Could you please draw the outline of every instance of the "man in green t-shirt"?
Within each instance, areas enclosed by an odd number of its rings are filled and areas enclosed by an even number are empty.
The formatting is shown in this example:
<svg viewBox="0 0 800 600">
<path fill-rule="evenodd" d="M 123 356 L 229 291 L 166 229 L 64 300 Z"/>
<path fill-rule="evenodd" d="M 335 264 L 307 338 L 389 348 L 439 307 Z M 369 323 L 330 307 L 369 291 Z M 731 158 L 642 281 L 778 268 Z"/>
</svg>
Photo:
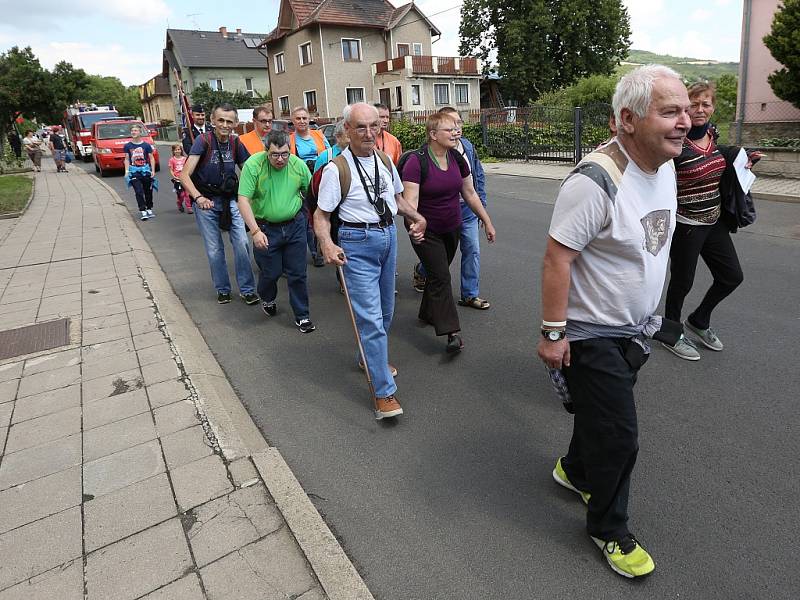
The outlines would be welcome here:
<svg viewBox="0 0 800 600">
<path fill-rule="evenodd" d="M 306 246 L 307 219 L 303 207 L 303 197 L 309 188 L 311 175 L 304 162 L 289 151 L 289 136 L 285 132 L 272 130 L 266 138 L 266 151 L 253 154 L 242 167 L 239 188 L 239 210 L 253 237 L 254 257 L 260 270 L 258 288 L 263 310 L 267 316 L 275 316 L 277 312 L 276 296 L 278 279 L 284 271 L 287 277 L 290 304 L 294 314 L 296 325 L 303 334 L 316 329 L 310 318 L 307 283 Z"/>
</svg>

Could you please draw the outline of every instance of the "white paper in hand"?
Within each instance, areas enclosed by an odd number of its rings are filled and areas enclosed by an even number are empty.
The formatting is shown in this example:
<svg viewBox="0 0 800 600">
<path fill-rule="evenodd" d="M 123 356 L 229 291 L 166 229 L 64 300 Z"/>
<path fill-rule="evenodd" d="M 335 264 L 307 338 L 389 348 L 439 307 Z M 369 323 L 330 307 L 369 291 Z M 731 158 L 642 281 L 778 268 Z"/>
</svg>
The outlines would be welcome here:
<svg viewBox="0 0 800 600">
<path fill-rule="evenodd" d="M 749 159 L 744 149 L 741 148 L 734 161 L 734 167 L 743 192 L 748 194 L 756 178 L 755 174 L 752 173 L 752 170 L 746 167 Z"/>
</svg>

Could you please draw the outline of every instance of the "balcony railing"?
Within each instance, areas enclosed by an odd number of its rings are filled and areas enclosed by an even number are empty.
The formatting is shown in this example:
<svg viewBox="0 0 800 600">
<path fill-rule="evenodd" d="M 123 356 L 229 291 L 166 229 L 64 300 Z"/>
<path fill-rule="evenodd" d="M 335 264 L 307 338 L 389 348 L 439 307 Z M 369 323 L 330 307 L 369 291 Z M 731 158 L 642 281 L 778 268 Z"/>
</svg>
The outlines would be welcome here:
<svg viewBox="0 0 800 600">
<path fill-rule="evenodd" d="M 408 75 L 480 75 L 480 65 L 478 59 L 473 57 L 455 57 L 421 56 L 413 56 L 406 56 L 390 59 L 373 64 L 374 73 L 378 74 L 406 70 Z"/>
</svg>

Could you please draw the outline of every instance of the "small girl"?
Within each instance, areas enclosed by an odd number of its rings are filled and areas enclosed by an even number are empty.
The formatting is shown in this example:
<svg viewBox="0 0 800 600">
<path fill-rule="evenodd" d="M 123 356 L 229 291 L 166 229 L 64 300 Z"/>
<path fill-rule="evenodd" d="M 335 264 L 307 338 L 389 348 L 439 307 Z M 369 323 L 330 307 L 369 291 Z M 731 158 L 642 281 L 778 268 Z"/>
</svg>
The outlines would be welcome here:
<svg viewBox="0 0 800 600">
<path fill-rule="evenodd" d="M 180 212 L 184 212 L 184 207 L 189 214 L 193 214 L 191 200 L 188 194 L 183 188 L 179 180 L 179 176 L 183 169 L 187 158 L 183 153 L 183 149 L 181 144 L 175 144 L 172 148 L 172 156 L 168 162 L 170 174 L 172 179 L 174 188 L 177 196 L 177 207 Z"/>
</svg>

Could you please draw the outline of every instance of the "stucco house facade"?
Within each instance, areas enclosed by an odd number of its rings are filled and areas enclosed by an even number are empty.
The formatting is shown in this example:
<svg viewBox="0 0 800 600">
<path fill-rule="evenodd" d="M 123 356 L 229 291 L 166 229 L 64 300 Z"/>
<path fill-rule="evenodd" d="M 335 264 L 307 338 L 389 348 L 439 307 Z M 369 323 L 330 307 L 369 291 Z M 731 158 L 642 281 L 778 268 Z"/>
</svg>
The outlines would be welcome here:
<svg viewBox="0 0 800 600">
<path fill-rule="evenodd" d="M 184 90 L 190 97 L 193 90 L 202 83 L 207 83 L 213 90 L 242 91 L 251 95 L 265 95 L 270 89 L 264 55 L 257 49 L 267 35 L 262 33 L 244 33 L 239 29 L 229 33 L 226 27 L 220 27 L 218 31 L 207 31 L 168 29 L 166 33 L 166 43 L 163 51 L 162 76 L 168 79 L 170 92 L 175 108 L 179 112 L 178 89 L 175 72 L 179 74 Z"/>
<path fill-rule="evenodd" d="M 262 45 L 268 56 L 270 85 L 276 117 L 286 118 L 294 106 L 306 106 L 314 118 L 331 119 L 341 116 L 344 105 L 357 101 L 382 102 L 395 111 L 427 111 L 451 104 L 465 110 L 477 110 L 480 105 L 480 63 L 474 58 L 433 56 L 433 42 L 442 34 L 413 2 L 397 8 L 385 0 L 282 0 L 277 24 Z"/>
<path fill-rule="evenodd" d="M 736 123 L 737 127 L 737 138 L 740 143 L 753 144 L 764 138 L 782 137 L 795 138 L 800 137 L 800 111 L 790 103 L 777 98 L 773 92 L 767 79 L 770 74 L 782 67 L 772 56 L 769 50 L 763 43 L 763 37 L 770 33 L 774 15 L 782 3 L 780 0 L 743 0 L 743 21 Z"/>
<path fill-rule="evenodd" d="M 142 112 L 145 122 L 176 121 L 176 115 L 175 106 L 172 100 L 168 78 L 161 75 L 157 75 L 138 87 L 142 108 Z"/>
</svg>

